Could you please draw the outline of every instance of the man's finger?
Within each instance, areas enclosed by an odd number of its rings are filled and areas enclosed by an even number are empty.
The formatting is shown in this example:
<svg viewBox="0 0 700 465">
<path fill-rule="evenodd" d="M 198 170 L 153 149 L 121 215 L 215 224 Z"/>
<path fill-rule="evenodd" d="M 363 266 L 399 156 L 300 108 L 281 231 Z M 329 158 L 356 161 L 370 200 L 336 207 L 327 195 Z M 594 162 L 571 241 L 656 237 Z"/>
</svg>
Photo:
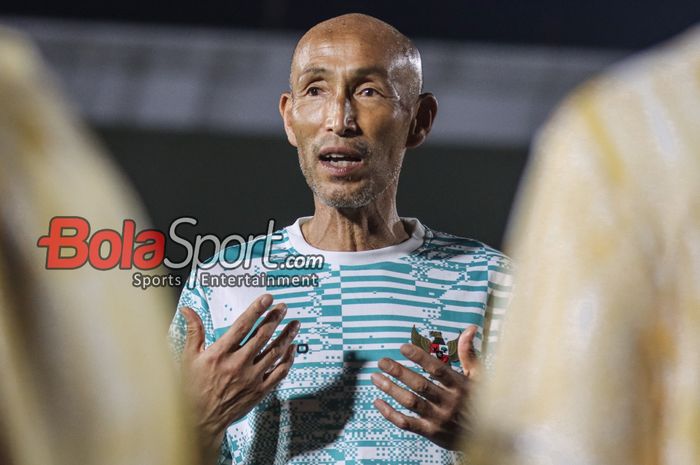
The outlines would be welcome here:
<svg viewBox="0 0 700 465">
<path fill-rule="evenodd" d="M 461 334 L 458 341 L 458 346 L 457 350 L 460 363 L 463 369 L 464 375 L 472 378 L 476 376 L 480 365 L 474 347 L 474 339 L 478 329 L 475 324 Z"/>
<path fill-rule="evenodd" d="M 397 411 L 387 403 L 380 399 L 376 399 L 373 404 L 386 419 L 402 430 L 407 430 L 424 436 L 428 434 L 428 429 L 425 420 L 408 416 Z"/>
<path fill-rule="evenodd" d="M 292 343 L 287 349 L 284 355 L 279 362 L 274 368 L 264 375 L 263 386 L 263 390 L 266 392 L 272 389 L 286 377 L 294 361 L 296 350 L 296 345 Z"/>
<path fill-rule="evenodd" d="M 401 405 L 414 412 L 422 417 L 427 417 L 431 414 L 433 409 L 429 402 L 413 393 L 399 386 L 384 376 L 378 373 L 372 373 L 371 378 L 374 385 L 397 401 Z"/>
<path fill-rule="evenodd" d="M 284 318 L 286 314 L 287 310 L 286 304 L 282 303 L 276 305 L 265 317 L 263 321 L 259 324 L 241 349 L 242 355 L 246 358 L 256 357 L 272 336 L 275 330 Z"/>
<path fill-rule="evenodd" d="M 255 364 L 260 369 L 265 371 L 282 356 L 285 354 L 288 347 L 296 336 L 300 326 L 300 322 L 297 320 L 293 320 L 285 326 L 284 330 L 269 345 L 256 357 Z"/>
<path fill-rule="evenodd" d="M 389 358 L 384 358 L 378 361 L 378 366 L 381 370 L 402 382 L 419 395 L 435 403 L 439 404 L 444 392 L 443 388 L 433 383 L 425 377 Z"/>
<path fill-rule="evenodd" d="M 180 311 L 186 321 L 187 325 L 186 338 L 184 348 L 184 352 L 190 354 L 195 354 L 204 350 L 205 337 L 204 334 L 204 328 L 201 320 L 198 314 L 192 309 L 188 307 L 181 307 Z"/>
<path fill-rule="evenodd" d="M 459 374 L 447 364 L 430 355 L 412 344 L 403 344 L 399 351 L 410 360 L 418 364 L 434 378 L 438 380 L 442 385 L 450 387 L 456 385 L 464 381 L 458 381 Z"/>
<path fill-rule="evenodd" d="M 250 305 L 235 321 L 229 328 L 211 347 L 218 350 L 227 351 L 236 350 L 241 342 L 250 331 L 255 323 L 258 319 L 272 303 L 273 297 L 269 294 L 264 294 L 253 301 Z"/>
</svg>

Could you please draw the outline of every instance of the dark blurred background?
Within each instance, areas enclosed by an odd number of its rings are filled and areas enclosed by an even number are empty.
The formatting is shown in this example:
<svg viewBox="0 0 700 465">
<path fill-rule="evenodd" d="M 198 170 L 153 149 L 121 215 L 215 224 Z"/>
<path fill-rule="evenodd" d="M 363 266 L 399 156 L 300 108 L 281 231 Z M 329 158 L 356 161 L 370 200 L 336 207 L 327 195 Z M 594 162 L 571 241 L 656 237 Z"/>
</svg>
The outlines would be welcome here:
<svg viewBox="0 0 700 465">
<path fill-rule="evenodd" d="M 385 20 L 415 40 L 423 55 L 425 89 L 435 92 L 441 104 L 433 134 L 425 145 L 407 154 L 399 190 L 399 214 L 417 217 L 433 228 L 478 239 L 500 248 L 507 219 L 533 136 L 560 99 L 576 85 L 616 61 L 677 34 L 700 20 L 700 1 L 650 2 L 639 1 L 525 2 L 494 0 L 487 2 L 393 2 L 369 1 L 335 2 L 270 0 L 255 2 L 192 2 L 184 4 L 73 2 L 42 5 L 25 2 L 4 2 L 0 7 L 0 24 L 17 27 L 35 40 L 67 95 L 138 189 L 156 227 L 166 231 L 174 217 L 195 216 L 200 222 L 190 233 L 262 233 L 270 217 L 281 227 L 312 213 L 311 196 L 300 173 L 294 149 L 287 144 L 277 112 L 279 93 L 286 89 L 291 51 L 304 31 L 321 20 L 347 12 L 363 12 Z"/>
<path fill-rule="evenodd" d="M 262 0 L 255 2 L 219 2 L 205 1 L 162 4 L 154 2 L 134 2 L 124 1 L 113 4 L 92 1 L 42 2 L 5 0 L 0 10 L 3 14 L 91 21 L 114 21 L 150 26 L 156 24 L 208 27 L 222 30 L 241 29 L 265 33 L 281 31 L 300 33 L 321 21 L 343 13 L 361 12 L 383 19 L 413 38 L 435 38 L 463 41 L 480 41 L 493 43 L 612 48 L 632 50 L 648 47 L 684 29 L 700 18 L 700 4 L 694 0 L 658 1 L 632 0 L 589 0 L 585 2 L 566 2 L 559 0 L 522 1 L 502 0 L 433 3 L 425 1 L 406 0 L 401 3 L 384 0 L 325 1 L 299 0 Z"/>
</svg>

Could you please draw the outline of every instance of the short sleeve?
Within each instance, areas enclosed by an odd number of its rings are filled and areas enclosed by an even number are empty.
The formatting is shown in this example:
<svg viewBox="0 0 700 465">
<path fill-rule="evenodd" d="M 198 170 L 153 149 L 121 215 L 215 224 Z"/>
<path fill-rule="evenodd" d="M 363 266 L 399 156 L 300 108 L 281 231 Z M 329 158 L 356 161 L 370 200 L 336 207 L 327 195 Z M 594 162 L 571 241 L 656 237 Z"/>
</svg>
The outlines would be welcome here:
<svg viewBox="0 0 700 465">
<path fill-rule="evenodd" d="M 487 371 L 491 371 L 493 364 L 493 359 L 498 343 L 501 338 L 501 326 L 509 307 L 513 289 L 513 266 L 511 260 L 506 256 L 495 251 L 488 257 L 488 279 L 487 300 L 485 312 L 484 323 L 482 353 L 482 361 Z"/>
</svg>

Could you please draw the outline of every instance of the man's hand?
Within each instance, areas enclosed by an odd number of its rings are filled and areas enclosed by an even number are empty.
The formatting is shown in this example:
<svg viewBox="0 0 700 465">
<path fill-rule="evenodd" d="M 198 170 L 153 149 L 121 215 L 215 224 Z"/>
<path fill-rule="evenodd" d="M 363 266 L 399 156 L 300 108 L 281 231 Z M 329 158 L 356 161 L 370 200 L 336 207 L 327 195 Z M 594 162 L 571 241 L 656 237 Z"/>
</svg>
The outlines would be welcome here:
<svg viewBox="0 0 700 465">
<path fill-rule="evenodd" d="M 473 348 L 473 340 L 477 330 L 477 326 L 473 326 L 459 336 L 457 354 L 465 374 L 460 374 L 436 358 L 412 344 L 404 344 L 400 349 L 402 354 L 425 369 L 439 384 L 434 383 L 425 377 L 388 358 L 381 359 L 378 364 L 380 369 L 402 382 L 413 391 L 402 388 L 381 373 L 372 373 L 372 383 L 403 406 L 416 413 L 418 417 L 407 416 L 397 411 L 384 401 L 376 398 L 374 405 L 385 418 L 401 429 L 422 435 L 441 447 L 452 450 L 457 448 L 462 433 L 468 428 L 469 414 L 465 411 L 471 390 L 471 384 L 479 371 L 479 364 Z"/>
<path fill-rule="evenodd" d="M 278 304 L 269 312 L 245 344 L 241 343 L 259 318 L 271 304 L 273 300 L 271 295 L 265 294 L 254 301 L 248 308 L 218 340 L 205 350 L 203 324 L 196 312 L 186 306 L 180 310 L 187 322 L 187 335 L 182 357 L 183 376 L 186 390 L 190 397 L 196 410 L 197 422 L 205 456 L 212 457 L 218 451 L 226 426 L 245 415 L 286 376 L 293 362 L 295 347 L 292 342 L 298 331 L 300 325 L 298 320 L 291 321 L 273 342 L 262 351 L 286 313 L 286 304 Z"/>
</svg>

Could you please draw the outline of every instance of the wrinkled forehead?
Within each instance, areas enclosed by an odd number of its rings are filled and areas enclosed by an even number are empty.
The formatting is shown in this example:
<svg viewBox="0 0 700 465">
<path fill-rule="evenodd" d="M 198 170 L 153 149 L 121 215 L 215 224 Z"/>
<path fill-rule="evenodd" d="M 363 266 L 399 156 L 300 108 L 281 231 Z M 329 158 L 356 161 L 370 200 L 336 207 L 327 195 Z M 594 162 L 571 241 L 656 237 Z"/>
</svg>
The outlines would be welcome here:
<svg viewBox="0 0 700 465">
<path fill-rule="evenodd" d="M 407 49 L 390 38 L 374 36 L 370 34 L 361 36 L 353 33 L 336 32 L 302 38 L 294 54 L 291 69 L 291 84 L 293 85 L 309 73 L 324 70 L 329 73 L 364 72 L 381 75 L 397 84 L 405 84 L 410 85 L 411 80 L 420 79 L 420 60 Z"/>
</svg>

